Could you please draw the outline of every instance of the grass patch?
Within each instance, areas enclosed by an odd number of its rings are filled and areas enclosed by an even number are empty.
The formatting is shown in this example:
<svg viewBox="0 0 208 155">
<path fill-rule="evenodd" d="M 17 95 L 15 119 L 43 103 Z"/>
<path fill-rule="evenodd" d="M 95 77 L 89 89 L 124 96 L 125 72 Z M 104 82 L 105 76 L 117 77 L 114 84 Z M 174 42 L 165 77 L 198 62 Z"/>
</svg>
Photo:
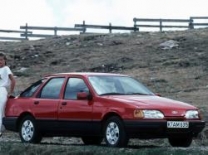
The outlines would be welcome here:
<svg viewBox="0 0 208 155">
<path fill-rule="evenodd" d="M 195 154 L 200 155 L 204 155 L 208 154 L 208 147 L 198 146 L 191 147 L 187 148 L 175 148 L 167 146 L 163 147 L 159 146 L 139 146 L 137 145 L 133 146 L 129 146 L 126 148 L 112 148 L 104 146 L 104 145 L 100 146 L 96 146 L 74 145 L 66 145 L 58 144 L 60 145 L 48 144 L 25 144 L 17 142 L 1 142 L 0 145 L 0 155 L 40 155 L 38 154 L 45 155 L 58 155 L 56 154 L 63 155 L 73 155 L 71 154 L 78 155 L 107 155 L 105 154 L 112 155 L 138 155 L 136 154 L 143 155 L 153 155 L 157 154 L 164 155 L 195 155 Z"/>
</svg>

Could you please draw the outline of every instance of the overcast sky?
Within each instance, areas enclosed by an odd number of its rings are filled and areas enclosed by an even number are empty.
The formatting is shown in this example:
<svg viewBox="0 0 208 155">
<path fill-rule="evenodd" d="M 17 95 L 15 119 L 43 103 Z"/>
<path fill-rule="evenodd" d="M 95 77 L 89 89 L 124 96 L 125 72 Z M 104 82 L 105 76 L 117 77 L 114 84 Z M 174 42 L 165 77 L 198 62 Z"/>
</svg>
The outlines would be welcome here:
<svg viewBox="0 0 208 155">
<path fill-rule="evenodd" d="M 81 24 L 84 19 L 88 25 L 89 24 L 107 25 L 110 23 L 117 26 L 133 26 L 133 17 L 142 18 L 183 18 L 187 19 L 191 16 L 208 16 L 208 0 L 0 0 L 0 29 L 12 29 L 17 30 L 26 23 L 30 26 L 51 26 L 70 27 L 74 27 L 74 24 Z"/>
</svg>

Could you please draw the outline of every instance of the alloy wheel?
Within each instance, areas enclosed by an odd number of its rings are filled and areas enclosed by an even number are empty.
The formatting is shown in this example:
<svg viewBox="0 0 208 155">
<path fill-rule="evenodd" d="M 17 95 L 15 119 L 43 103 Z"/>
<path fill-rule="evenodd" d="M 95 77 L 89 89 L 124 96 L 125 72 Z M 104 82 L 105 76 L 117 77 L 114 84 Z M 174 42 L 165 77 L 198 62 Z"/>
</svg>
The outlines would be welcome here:
<svg viewBox="0 0 208 155">
<path fill-rule="evenodd" d="M 22 125 L 21 130 L 22 137 L 25 141 L 29 141 L 33 138 L 34 132 L 34 126 L 32 122 L 33 121 L 27 120 L 25 120 Z"/>
<path fill-rule="evenodd" d="M 119 136 L 119 129 L 118 125 L 114 122 L 112 122 L 108 124 L 106 131 L 106 138 L 109 143 L 109 144 L 114 145 L 118 142 Z"/>
</svg>

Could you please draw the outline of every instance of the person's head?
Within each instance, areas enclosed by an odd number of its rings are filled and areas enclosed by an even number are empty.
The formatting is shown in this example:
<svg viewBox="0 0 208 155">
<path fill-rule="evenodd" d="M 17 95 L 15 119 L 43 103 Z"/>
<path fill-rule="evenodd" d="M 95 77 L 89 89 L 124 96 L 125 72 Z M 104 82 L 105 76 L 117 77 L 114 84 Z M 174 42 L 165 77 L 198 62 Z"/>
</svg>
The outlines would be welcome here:
<svg viewBox="0 0 208 155">
<path fill-rule="evenodd" d="M 4 67 L 6 65 L 6 61 L 7 59 L 5 53 L 1 52 L 0 53 L 0 67 Z"/>
</svg>

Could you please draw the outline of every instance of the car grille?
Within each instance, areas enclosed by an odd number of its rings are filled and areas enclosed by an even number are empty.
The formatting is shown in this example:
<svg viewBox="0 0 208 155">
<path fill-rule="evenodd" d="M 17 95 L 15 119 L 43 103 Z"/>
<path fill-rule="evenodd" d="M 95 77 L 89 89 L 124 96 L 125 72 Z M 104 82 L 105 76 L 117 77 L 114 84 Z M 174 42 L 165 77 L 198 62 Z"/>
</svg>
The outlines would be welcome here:
<svg viewBox="0 0 208 155">
<path fill-rule="evenodd" d="M 184 121 L 186 119 L 183 117 L 166 117 L 164 118 L 168 121 Z"/>
</svg>

